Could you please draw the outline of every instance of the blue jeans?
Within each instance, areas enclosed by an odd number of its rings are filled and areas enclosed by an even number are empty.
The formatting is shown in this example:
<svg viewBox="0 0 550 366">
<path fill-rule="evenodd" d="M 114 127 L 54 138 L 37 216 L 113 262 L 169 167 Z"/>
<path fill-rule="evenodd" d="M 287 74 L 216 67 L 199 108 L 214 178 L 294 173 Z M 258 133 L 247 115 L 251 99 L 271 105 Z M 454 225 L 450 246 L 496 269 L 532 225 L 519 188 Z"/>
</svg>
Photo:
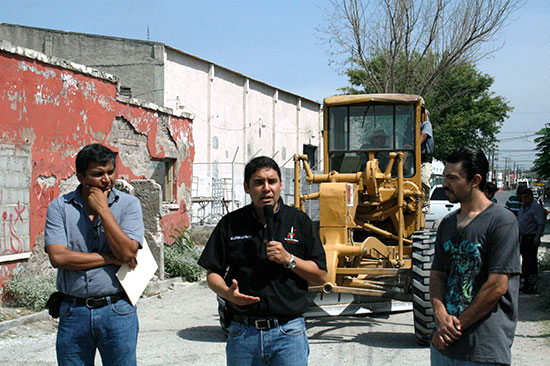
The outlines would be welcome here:
<svg viewBox="0 0 550 366">
<path fill-rule="evenodd" d="M 99 350 L 103 365 L 136 365 L 136 350 L 138 330 L 139 326 L 136 310 L 125 298 L 100 308 L 90 309 L 84 305 L 77 305 L 73 302 L 61 301 L 60 314 L 56 346 L 57 358 L 59 366 L 93 366 L 96 350 Z"/>
<path fill-rule="evenodd" d="M 476 361 L 461 360 L 450 358 L 440 353 L 431 343 L 430 348 L 430 352 L 431 366 L 503 366 L 503 364 L 497 363 L 476 362 Z"/>
<path fill-rule="evenodd" d="M 228 366 L 252 366 L 260 365 L 281 366 L 285 365 L 292 366 L 302 366 L 307 365 L 309 350 L 309 346 L 306 333 L 305 322 L 303 316 L 292 320 L 287 323 L 268 330 L 259 330 L 254 327 L 234 322 L 230 324 L 226 349 L 227 363 Z"/>
</svg>

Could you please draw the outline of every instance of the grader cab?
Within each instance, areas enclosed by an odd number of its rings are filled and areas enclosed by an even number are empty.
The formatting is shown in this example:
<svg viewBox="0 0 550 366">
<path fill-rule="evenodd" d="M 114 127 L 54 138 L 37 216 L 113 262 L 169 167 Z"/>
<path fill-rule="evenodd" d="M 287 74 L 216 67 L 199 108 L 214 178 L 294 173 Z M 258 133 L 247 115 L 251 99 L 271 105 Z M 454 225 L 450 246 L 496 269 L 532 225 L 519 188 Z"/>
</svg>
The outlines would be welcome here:
<svg viewBox="0 0 550 366">
<path fill-rule="evenodd" d="M 429 298 L 429 274 L 436 232 L 424 230 L 425 220 L 422 209 L 426 198 L 421 184 L 420 161 L 420 123 L 428 118 L 423 99 L 415 95 L 386 94 L 325 97 L 324 104 L 324 174 L 313 174 L 305 156 L 295 155 L 295 206 L 304 210 L 306 200 L 318 199 L 320 210 L 319 232 L 326 254 L 328 271 L 325 285 L 310 287 L 310 292 L 322 299 L 354 299 L 345 305 L 350 309 L 360 309 L 363 304 L 379 300 L 412 302 L 416 335 L 420 342 L 426 342 L 433 328 L 433 314 Z M 303 166 L 307 183 L 320 185 L 319 193 L 300 194 L 300 171 Z"/>
</svg>

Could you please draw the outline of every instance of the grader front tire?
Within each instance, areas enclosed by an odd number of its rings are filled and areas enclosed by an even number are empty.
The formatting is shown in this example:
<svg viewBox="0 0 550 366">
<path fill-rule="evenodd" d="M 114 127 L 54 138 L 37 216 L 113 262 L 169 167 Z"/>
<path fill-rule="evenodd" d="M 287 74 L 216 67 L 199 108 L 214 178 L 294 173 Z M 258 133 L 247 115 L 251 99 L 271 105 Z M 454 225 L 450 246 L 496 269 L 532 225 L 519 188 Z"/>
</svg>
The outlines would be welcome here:
<svg viewBox="0 0 550 366">
<path fill-rule="evenodd" d="M 420 345 L 429 345 L 431 334 L 434 328 L 434 318 L 429 293 L 429 280 L 432 260 L 434 251 L 436 232 L 428 229 L 421 232 L 415 233 L 413 237 L 412 272 L 412 283 L 413 307 L 415 334 Z"/>
</svg>

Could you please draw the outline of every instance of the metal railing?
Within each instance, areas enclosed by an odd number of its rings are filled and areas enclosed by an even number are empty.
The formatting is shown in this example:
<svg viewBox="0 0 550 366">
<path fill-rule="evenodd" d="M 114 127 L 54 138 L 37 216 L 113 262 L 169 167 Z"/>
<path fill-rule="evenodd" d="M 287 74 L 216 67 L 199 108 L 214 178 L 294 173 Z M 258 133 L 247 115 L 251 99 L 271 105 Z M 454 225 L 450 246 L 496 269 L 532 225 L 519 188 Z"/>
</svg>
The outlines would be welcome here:
<svg viewBox="0 0 550 366">
<path fill-rule="evenodd" d="M 195 163 L 192 183 L 192 204 L 191 225 L 214 225 L 227 213 L 244 206 L 250 203 L 250 199 L 244 190 L 244 172 L 245 164 L 232 162 L 217 162 L 213 163 Z M 292 205 L 294 193 L 294 168 L 283 168 L 281 170 L 282 189 L 281 196 L 286 204 Z M 309 200 L 306 206 L 306 212 L 314 221 L 319 220 L 319 205 L 318 200 Z M 302 184 L 302 193 L 311 193 L 320 191 L 318 185 Z M 305 172 L 301 179 L 305 184 Z"/>
</svg>

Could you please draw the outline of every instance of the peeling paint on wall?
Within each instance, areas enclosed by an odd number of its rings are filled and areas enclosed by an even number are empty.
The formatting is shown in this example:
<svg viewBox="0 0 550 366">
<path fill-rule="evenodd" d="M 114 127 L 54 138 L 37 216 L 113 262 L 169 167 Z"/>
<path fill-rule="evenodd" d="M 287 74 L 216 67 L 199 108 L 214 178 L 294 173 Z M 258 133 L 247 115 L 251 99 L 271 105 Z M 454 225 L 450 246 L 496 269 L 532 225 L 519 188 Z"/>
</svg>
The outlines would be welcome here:
<svg viewBox="0 0 550 366">
<path fill-rule="evenodd" d="M 43 77 L 47 80 L 51 79 L 57 76 L 55 71 L 53 70 L 38 70 L 36 66 L 28 63 L 24 61 L 23 61 L 19 63 L 19 70 L 24 71 L 29 71 Z"/>
<path fill-rule="evenodd" d="M 111 76 L 101 78 L 98 72 L 85 67 L 56 59 L 52 61 L 44 55 L 19 48 L 7 48 L 0 41 L 0 144 L 11 144 L 15 146 L 30 144 L 31 168 L 29 188 L 29 206 L 26 210 L 29 214 L 31 251 L 39 234 L 43 231 L 47 209 L 50 202 L 60 194 L 60 186 L 75 186 L 74 158 L 81 148 L 90 143 L 103 143 L 119 153 L 117 160 L 117 172 L 129 180 L 147 177 L 149 160 L 169 158 L 176 160 L 177 201 L 181 208 L 160 223 L 167 240 L 174 229 L 189 225 L 187 208 L 190 204 L 190 193 L 194 152 L 190 119 L 172 114 L 170 110 L 152 105 L 142 106 L 130 98 L 125 99 L 116 95 L 116 79 Z M 143 152 L 132 156 L 124 155 L 131 141 Z M 122 141 L 122 127 L 126 123 L 128 141 Z M 92 76 L 83 72 L 92 72 Z"/>
</svg>

